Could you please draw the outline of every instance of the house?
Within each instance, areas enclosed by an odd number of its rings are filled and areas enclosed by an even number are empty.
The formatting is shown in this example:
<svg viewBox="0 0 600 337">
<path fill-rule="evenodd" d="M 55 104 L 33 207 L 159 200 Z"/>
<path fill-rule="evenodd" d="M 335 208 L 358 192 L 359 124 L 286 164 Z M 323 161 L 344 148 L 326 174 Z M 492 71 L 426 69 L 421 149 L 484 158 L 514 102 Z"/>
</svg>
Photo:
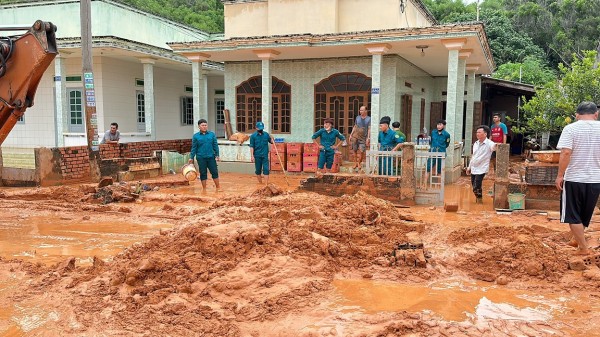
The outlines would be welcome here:
<svg viewBox="0 0 600 337">
<path fill-rule="evenodd" d="M 152 15 L 110 0 L 91 0 L 93 72 L 97 118 L 100 136 L 109 128 L 111 122 L 118 122 L 122 142 L 129 142 L 188 138 L 197 130 L 193 116 L 194 107 L 207 111 L 211 125 L 217 130 L 224 130 L 217 125 L 222 122 L 222 109 L 224 105 L 223 84 L 223 65 L 216 62 L 204 62 L 201 67 L 193 68 L 191 60 L 172 51 L 166 42 L 175 41 L 207 41 L 216 37 L 199 30 Z M 33 107 L 27 110 L 23 118 L 13 129 L 3 146 L 25 148 L 87 145 L 85 133 L 85 112 L 84 81 L 82 74 L 80 15 L 80 0 L 36 0 L 32 1 L 4 1 L 0 6 L 0 21 L 3 25 L 28 24 L 38 19 L 53 22 L 58 28 L 56 34 L 59 54 L 44 76 L 38 88 Z M 202 91 L 203 100 L 194 102 L 192 98 L 194 92 Z"/>
<path fill-rule="evenodd" d="M 495 66 L 482 23 L 439 25 L 420 0 L 223 0 L 225 11 L 225 33 L 222 39 L 172 42 L 168 44 L 174 51 L 195 63 L 220 62 L 224 64 L 225 105 L 231 109 L 234 129 L 240 132 L 252 132 L 256 121 L 262 120 L 273 135 L 288 141 L 308 141 L 313 133 L 321 127 L 325 118 L 334 118 L 336 129 L 348 136 L 360 105 L 367 105 L 372 118 L 370 144 L 376 144 L 379 118 L 386 115 L 401 123 L 401 129 L 412 142 L 424 128 L 431 130 L 439 119 L 445 118 L 453 141 L 460 143 L 464 138 L 468 152 L 472 139 L 471 131 L 463 135 L 463 129 L 472 130 L 475 115 L 481 121 L 481 76 L 491 73 Z M 447 176 L 451 182 L 460 175 L 460 148 L 458 144 L 448 154 Z M 194 100 L 206 101 L 202 91 L 195 91 Z M 211 117 L 207 111 L 198 110 L 199 117 Z"/>
</svg>

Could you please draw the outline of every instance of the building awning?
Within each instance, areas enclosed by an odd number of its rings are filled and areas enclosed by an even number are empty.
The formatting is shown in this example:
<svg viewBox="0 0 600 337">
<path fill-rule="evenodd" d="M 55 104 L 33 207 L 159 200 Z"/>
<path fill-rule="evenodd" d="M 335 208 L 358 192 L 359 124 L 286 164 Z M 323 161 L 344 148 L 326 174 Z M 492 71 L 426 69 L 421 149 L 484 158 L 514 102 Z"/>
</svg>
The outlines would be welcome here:
<svg viewBox="0 0 600 337">
<path fill-rule="evenodd" d="M 190 71 L 191 61 L 185 57 L 170 50 L 130 40 L 112 36 L 94 36 L 92 39 L 92 55 L 109 57 L 130 62 L 139 62 L 139 58 L 150 58 L 155 60 L 157 66 L 169 69 L 181 71 Z M 81 58 L 81 38 L 61 38 L 56 40 L 58 48 L 63 57 L 68 58 Z M 224 70 L 222 62 L 204 62 L 203 69 L 209 74 L 213 74 L 222 76 Z"/>
<path fill-rule="evenodd" d="M 535 93 L 535 86 L 529 84 L 501 79 L 488 77 L 482 77 L 482 85 L 512 93 L 520 95 L 524 95 L 533 96 Z"/>
<path fill-rule="evenodd" d="M 478 67 L 477 74 L 491 74 L 495 66 L 482 23 L 439 25 L 427 27 L 383 30 L 333 34 L 299 34 L 276 36 L 233 38 L 220 40 L 187 42 L 173 42 L 168 44 L 174 51 L 188 57 L 200 56 L 211 61 L 220 62 L 258 61 L 256 51 L 267 50 L 276 52 L 278 60 L 287 60 L 352 57 L 371 55 L 365 46 L 384 43 L 388 48 L 387 54 L 396 54 L 433 76 L 448 76 L 448 50 L 442 41 L 450 39 L 463 39 L 465 43 L 462 49 L 471 51 L 466 63 Z"/>
</svg>

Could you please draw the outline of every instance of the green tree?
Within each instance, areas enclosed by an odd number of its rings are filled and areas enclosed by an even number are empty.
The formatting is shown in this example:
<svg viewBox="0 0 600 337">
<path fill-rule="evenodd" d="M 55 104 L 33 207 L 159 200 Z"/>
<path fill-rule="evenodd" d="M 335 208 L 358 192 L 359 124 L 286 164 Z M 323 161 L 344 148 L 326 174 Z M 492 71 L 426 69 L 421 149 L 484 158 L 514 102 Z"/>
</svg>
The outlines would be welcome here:
<svg viewBox="0 0 600 337">
<path fill-rule="evenodd" d="M 184 24 L 211 33 L 224 32 L 224 7 L 220 0 L 115 0 L 125 4 L 170 20 Z"/>
<path fill-rule="evenodd" d="M 533 57 L 540 60 L 545 60 L 545 55 L 542 49 L 534 43 L 528 35 L 517 32 L 503 10 L 496 10 L 484 8 L 480 10 L 480 20 L 485 24 L 485 30 L 492 53 L 496 64 L 501 65 L 505 63 L 512 62 L 519 63 L 524 61 L 526 57 Z M 452 22 L 473 22 L 476 18 L 476 13 L 472 12 L 462 13 L 463 14 L 452 15 L 442 20 L 452 20 Z"/>
<path fill-rule="evenodd" d="M 536 95 L 529 100 L 526 100 L 522 108 L 524 113 L 521 128 L 512 128 L 516 132 L 532 132 L 538 134 L 542 132 L 556 133 L 561 131 L 563 127 L 574 120 L 574 112 L 578 104 L 583 101 L 600 102 L 600 68 L 594 66 L 597 55 L 596 51 L 583 51 L 584 59 L 579 59 L 574 54 L 571 66 L 559 65 L 560 74 L 559 78 L 536 90 Z"/>
<path fill-rule="evenodd" d="M 492 75 L 495 78 L 531 84 L 539 87 L 544 85 L 549 82 L 553 81 L 557 78 L 556 73 L 539 59 L 531 56 L 526 56 L 523 62 L 517 63 L 510 62 L 500 65 Z"/>
<path fill-rule="evenodd" d="M 556 65 L 561 62 L 568 65 L 573 59 L 573 55 L 579 58 L 583 58 L 583 50 L 589 50 L 596 49 L 600 35 L 600 18 L 598 14 L 600 10 L 600 1 L 596 0 L 503 0 L 504 6 L 514 25 L 519 32 L 529 34 L 535 43 L 543 48 L 551 64 Z"/>
</svg>

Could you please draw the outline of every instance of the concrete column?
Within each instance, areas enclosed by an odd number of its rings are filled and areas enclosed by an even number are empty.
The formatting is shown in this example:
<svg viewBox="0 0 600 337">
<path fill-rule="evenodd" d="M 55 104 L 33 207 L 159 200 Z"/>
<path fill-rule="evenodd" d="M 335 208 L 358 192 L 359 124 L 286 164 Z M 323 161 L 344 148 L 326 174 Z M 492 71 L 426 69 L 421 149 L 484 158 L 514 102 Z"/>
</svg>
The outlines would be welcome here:
<svg viewBox="0 0 600 337">
<path fill-rule="evenodd" d="M 271 119 L 272 113 L 272 88 L 271 65 L 271 60 L 281 53 L 275 50 L 254 50 L 254 52 L 258 58 L 262 60 L 261 70 L 262 92 L 262 104 L 261 119 L 265 126 L 265 130 L 268 132 L 272 132 L 272 123 Z"/>
<path fill-rule="evenodd" d="M 192 82 L 193 94 L 192 92 L 193 100 L 193 121 L 192 134 L 198 131 L 197 126 L 198 120 L 202 118 L 208 120 L 206 89 L 206 82 L 204 74 L 202 72 L 202 63 L 210 58 L 210 54 L 198 53 L 184 53 L 182 54 L 192 62 Z"/>
<path fill-rule="evenodd" d="M 381 77 L 383 62 L 383 54 L 387 53 L 391 47 L 389 44 L 371 44 L 365 46 L 372 55 L 372 71 L 371 76 L 372 80 L 371 103 L 371 114 L 370 139 L 370 145 L 372 149 L 377 149 L 379 128 L 379 121 L 381 117 L 381 105 L 380 101 L 381 83 Z"/>
<path fill-rule="evenodd" d="M 404 201 L 405 200 L 415 200 L 416 190 L 416 181 L 414 173 L 415 148 L 415 144 L 410 142 L 406 143 L 403 143 L 400 148 L 402 152 L 401 164 L 402 170 L 400 188 L 400 199 Z"/>
<path fill-rule="evenodd" d="M 454 142 L 458 141 L 455 136 L 457 127 L 456 118 L 458 84 L 459 52 L 466 42 L 466 39 L 446 39 L 441 41 L 449 51 L 448 64 L 447 89 L 446 120 L 447 123 L 446 130 L 451 136 L 451 144 L 447 152 L 446 163 L 446 168 L 449 172 L 453 170 L 452 164 L 453 162 L 453 146 Z"/>
<path fill-rule="evenodd" d="M 461 50 L 459 53 L 459 58 L 457 76 L 457 87 L 456 110 L 456 127 L 455 132 L 454 139 L 459 142 L 463 140 L 463 135 L 462 131 L 463 127 L 464 110 L 464 106 L 465 76 L 466 60 L 472 52 L 472 50 Z"/>
<path fill-rule="evenodd" d="M 140 60 L 143 64 L 144 80 L 144 98 L 145 120 L 146 132 L 150 134 L 150 140 L 156 140 L 155 110 L 154 97 L 154 66 L 155 60 L 150 58 L 145 58 Z"/>
<path fill-rule="evenodd" d="M 271 63 L 270 59 L 262 59 L 262 98 L 261 121 L 265 124 L 265 128 L 268 132 L 272 132 L 272 123 L 271 119 L 272 111 L 272 84 L 271 71 L 270 67 Z"/>
<path fill-rule="evenodd" d="M 478 64 L 466 64 L 466 70 L 468 75 L 467 84 L 467 101 L 465 127 L 465 155 L 470 157 L 472 153 L 473 136 L 473 128 L 477 126 L 473 125 L 474 116 L 473 116 L 475 96 L 475 72 L 478 70 L 479 66 Z"/>
<path fill-rule="evenodd" d="M 65 62 L 66 60 L 61 51 L 54 59 L 55 65 L 54 89 L 55 93 L 55 143 L 57 147 L 64 147 L 64 138 L 63 133 L 68 131 L 68 104 L 66 82 L 66 67 Z"/>
</svg>

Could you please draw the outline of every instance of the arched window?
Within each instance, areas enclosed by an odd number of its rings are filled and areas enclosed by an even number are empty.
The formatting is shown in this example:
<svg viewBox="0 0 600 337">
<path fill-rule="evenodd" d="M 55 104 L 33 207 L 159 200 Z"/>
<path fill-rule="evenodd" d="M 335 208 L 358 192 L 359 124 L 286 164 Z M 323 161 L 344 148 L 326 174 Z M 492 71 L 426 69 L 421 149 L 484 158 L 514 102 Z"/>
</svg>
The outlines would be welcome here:
<svg viewBox="0 0 600 337">
<path fill-rule="evenodd" d="M 255 129 L 255 123 L 261 120 L 262 108 L 262 76 L 257 76 L 249 79 L 236 87 L 236 124 L 238 132 L 249 132 Z M 272 77 L 272 98 L 271 131 L 274 133 L 291 133 L 291 86 L 275 77 Z"/>
<path fill-rule="evenodd" d="M 360 106 L 365 105 L 370 112 L 371 100 L 371 78 L 359 73 L 337 73 L 323 80 L 315 85 L 315 111 L 314 128 L 316 132 L 323 127 L 323 123 L 326 118 L 333 118 L 335 125 L 333 126 L 343 134 L 348 136 L 354 124 L 354 120 L 358 114 Z"/>
</svg>

